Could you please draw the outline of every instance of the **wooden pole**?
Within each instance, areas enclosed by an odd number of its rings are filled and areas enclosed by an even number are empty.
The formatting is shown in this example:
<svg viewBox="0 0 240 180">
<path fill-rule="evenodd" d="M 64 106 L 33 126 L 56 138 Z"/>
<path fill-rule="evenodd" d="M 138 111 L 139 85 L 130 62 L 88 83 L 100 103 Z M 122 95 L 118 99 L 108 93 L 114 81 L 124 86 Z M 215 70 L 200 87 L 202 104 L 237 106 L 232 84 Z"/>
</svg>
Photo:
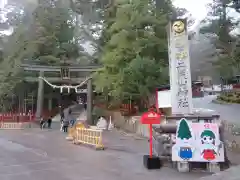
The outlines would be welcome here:
<svg viewBox="0 0 240 180">
<path fill-rule="evenodd" d="M 149 124 L 149 128 L 150 136 L 149 140 L 150 146 L 150 158 L 152 158 L 152 153 L 153 155 L 152 149 L 153 151 L 152 137 L 152 124 Z"/>
</svg>

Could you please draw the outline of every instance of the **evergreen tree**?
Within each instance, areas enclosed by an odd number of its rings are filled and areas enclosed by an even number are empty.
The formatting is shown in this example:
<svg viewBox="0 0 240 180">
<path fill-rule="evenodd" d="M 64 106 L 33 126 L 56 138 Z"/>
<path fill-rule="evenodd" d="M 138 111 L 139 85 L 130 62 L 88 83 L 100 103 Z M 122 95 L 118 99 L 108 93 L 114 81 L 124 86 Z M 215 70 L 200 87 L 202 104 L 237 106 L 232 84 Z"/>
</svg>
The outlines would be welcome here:
<svg viewBox="0 0 240 180">
<path fill-rule="evenodd" d="M 201 28 L 201 33 L 207 33 L 212 35 L 211 38 L 212 42 L 216 49 L 215 59 L 212 63 L 218 71 L 220 75 L 221 76 L 225 78 L 231 77 L 235 74 L 240 72 L 240 69 L 236 68 L 239 67 L 239 62 L 234 60 L 237 60 L 236 53 L 233 52 L 236 51 L 236 42 L 238 38 L 237 36 L 231 33 L 233 29 L 234 29 L 239 26 L 239 21 L 234 18 L 229 16 L 229 8 L 231 7 L 232 1 L 230 0 L 215 0 L 208 6 L 210 7 L 210 11 L 207 20 L 203 21 L 207 23 Z"/>
<path fill-rule="evenodd" d="M 188 125 L 187 121 L 184 119 L 180 120 L 180 121 L 177 133 L 177 137 L 183 140 L 184 139 L 190 139 L 192 137 L 191 132 Z"/>
<path fill-rule="evenodd" d="M 21 63 L 52 65 L 59 65 L 63 63 L 63 60 L 76 62 L 80 55 L 84 55 L 83 49 L 74 38 L 75 21 L 72 10 L 65 6 L 65 1 L 59 0 L 39 0 L 36 4 L 29 6 L 26 4 L 19 5 L 20 1 L 17 1 L 17 4 L 12 3 L 7 5 L 6 15 L 7 19 L 6 22 L 8 26 L 12 28 L 13 32 L 12 34 L 6 37 L 6 41 L 0 45 L 3 50 L 1 57 L 3 57 L 0 67 L 0 103 L 7 105 L 10 101 L 4 97 L 10 97 L 15 91 L 20 94 L 23 91 L 22 88 L 16 90 L 16 88 L 23 87 L 19 84 L 23 84 L 25 73 L 21 67 Z M 27 76 L 34 76 L 36 75 L 29 71 Z M 7 101 L 2 102 L 4 98 Z"/>
<path fill-rule="evenodd" d="M 155 4 L 148 0 L 116 0 L 112 6 L 111 4 L 111 13 L 108 15 L 112 18 L 105 22 L 104 39 L 102 40 L 103 48 L 103 53 L 101 57 L 101 62 L 103 66 L 96 74 L 95 79 L 95 83 L 97 90 L 101 91 L 105 88 L 113 98 L 113 99 L 121 102 L 127 99 L 137 100 L 146 98 L 153 91 L 155 87 L 168 81 L 167 70 L 168 62 L 167 43 L 166 30 L 165 28 L 168 22 L 167 15 L 167 8 L 171 9 L 171 6 L 163 6 L 164 10 L 156 9 Z"/>
</svg>

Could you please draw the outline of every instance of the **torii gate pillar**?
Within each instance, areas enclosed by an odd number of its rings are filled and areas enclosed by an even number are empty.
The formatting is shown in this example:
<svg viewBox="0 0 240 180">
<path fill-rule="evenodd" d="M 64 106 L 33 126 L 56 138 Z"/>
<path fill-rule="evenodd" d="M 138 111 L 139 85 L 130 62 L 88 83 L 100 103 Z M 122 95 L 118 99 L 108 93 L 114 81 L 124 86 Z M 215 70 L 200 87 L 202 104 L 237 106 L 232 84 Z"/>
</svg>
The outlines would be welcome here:
<svg viewBox="0 0 240 180">
<path fill-rule="evenodd" d="M 44 90 L 44 84 L 43 79 L 39 78 L 38 81 L 38 89 L 37 102 L 36 117 L 36 119 L 40 119 L 40 118 L 42 114 L 42 110 L 44 97 L 43 98 Z M 43 77 L 44 75 L 44 71 L 40 71 L 39 74 L 40 77 Z"/>
<path fill-rule="evenodd" d="M 87 83 L 87 120 L 90 125 L 93 125 L 94 124 L 92 116 L 93 102 L 93 92 L 92 83 L 92 79 L 89 79 Z"/>
</svg>

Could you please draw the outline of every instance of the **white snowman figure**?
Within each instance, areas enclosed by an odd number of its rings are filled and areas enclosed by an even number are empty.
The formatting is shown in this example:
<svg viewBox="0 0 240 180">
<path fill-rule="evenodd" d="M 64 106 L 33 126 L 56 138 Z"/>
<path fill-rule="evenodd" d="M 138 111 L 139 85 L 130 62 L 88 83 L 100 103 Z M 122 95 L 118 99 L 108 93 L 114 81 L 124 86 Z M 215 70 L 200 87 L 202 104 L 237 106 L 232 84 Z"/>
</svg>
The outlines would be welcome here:
<svg viewBox="0 0 240 180">
<path fill-rule="evenodd" d="M 100 117 L 97 123 L 97 128 L 99 129 L 106 130 L 108 128 L 108 124 L 105 118 L 104 117 Z"/>
</svg>

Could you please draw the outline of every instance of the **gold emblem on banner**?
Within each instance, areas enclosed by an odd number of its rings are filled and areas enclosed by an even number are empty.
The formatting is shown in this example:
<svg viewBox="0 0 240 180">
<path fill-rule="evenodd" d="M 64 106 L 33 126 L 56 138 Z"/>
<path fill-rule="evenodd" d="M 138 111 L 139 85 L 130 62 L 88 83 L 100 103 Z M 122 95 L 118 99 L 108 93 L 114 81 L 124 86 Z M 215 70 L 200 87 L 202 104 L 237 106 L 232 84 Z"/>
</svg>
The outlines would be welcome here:
<svg viewBox="0 0 240 180">
<path fill-rule="evenodd" d="M 179 52 L 177 53 L 176 54 L 176 59 L 179 60 L 185 60 L 188 56 L 187 52 Z"/>
<path fill-rule="evenodd" d="M 185 25 L 183 21 L 179 20 L 178 20 L 174 22 L 173 23 L 172 28 L 175 32 L 179 34 L 183 32 L 185 28 Z"/>
</svg>

